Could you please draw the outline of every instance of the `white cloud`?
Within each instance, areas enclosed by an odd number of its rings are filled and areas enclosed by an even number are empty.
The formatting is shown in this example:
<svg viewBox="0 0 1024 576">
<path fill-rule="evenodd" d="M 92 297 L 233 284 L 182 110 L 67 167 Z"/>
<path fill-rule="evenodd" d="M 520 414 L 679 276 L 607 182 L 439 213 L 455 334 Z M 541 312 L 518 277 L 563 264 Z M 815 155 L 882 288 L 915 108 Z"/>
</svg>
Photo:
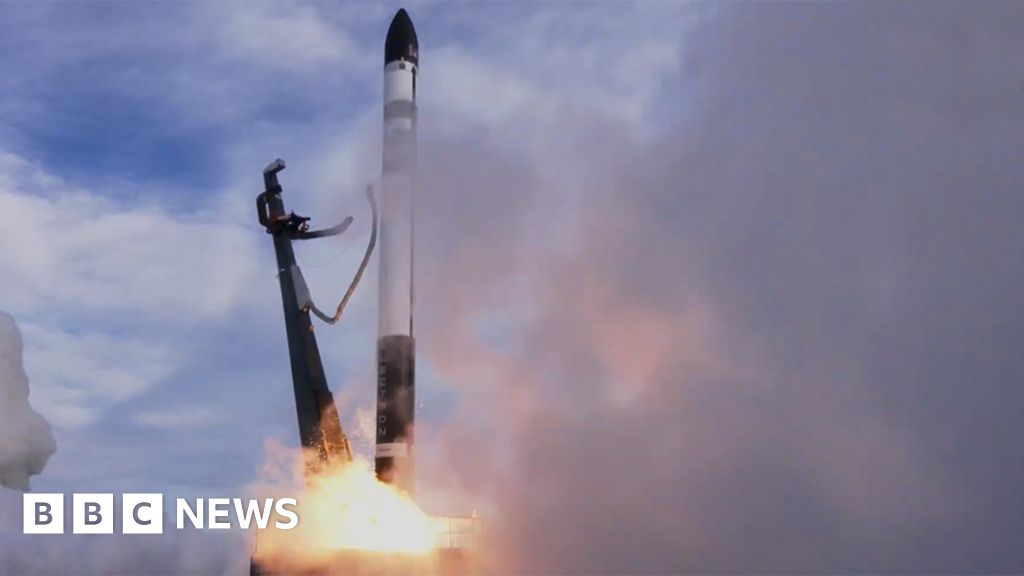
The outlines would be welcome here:
<svg viewBox="0 0 1024 576">
<path fill-rule="evenodd" d="M 58 328 L 50 328 L 31 323 L 24 323 L 22 327 L 25 335 L 27 351 L 26 366 L 33 379 L 35 400 L 40 410 L 61 427 L 72 427 L 90 424 L 96 416 L 114 404 L 136 396 L 172 375 L 181 362 L 179 355 L 167 345 L 128 337 L 117 337 L 99 332 L 76 333 Z"/>
<path fill-rule="evenodd" d="M 133 419 L 139 424 L 151 428 L 174 431 L 187 431 L 208 426 L 218 420 L 219 415 L 208 407 L 191 405 L 179 407 L 149 410 L 135 415 Z"/>
<path fill-rule="evenodd" d="M 284 96 L 302 101 L 302 111 L 324 112 L 324 104 L 338 100 L 339 88 L 355 76 L 376 69 L 351 36 L 352 27 L 330 24 L 324 6 L 283 2 L 270 4 L 221 3 L 156 6 L 126 5 L 109 12 L 101 9 L 76 12 L 45 6 L 11 10 L 0 24 L 8 65 L 0 82 L 0 122 L 32 131 L 61 131 L 66 120 L 96 106 L 145 103 L 146 111 L 156 118 L 174 118 L 158 129 L 172 131 L 217 130 L 251 126 L 254 115 L 263 114 Z M 69 92 L 85 94 L 86 100 L 66 102 L 61 99 Z M 47 42 L 36 42 L 38 31 L 60 29 L 60 34 L 47 34 Z M 99 114 L 116 118 L 118 110 L 108 108 Z"/>
<path fill-rule="evenodd" d="M 357 47 L 343 30 L 331 26 L 322 18 L 317 5 L 245 4 L 214 4 L 212 9 L 229 8 L 218 15 L 224 20 L 224 25 L 217 37 L 219 43 L 225 54 L 245 62 L 257 61 L 265 67 L 286 69 L 306 68 L 357 56 Z"/>
<path fill-rule="evenodd" d="M 5 233 L 0 248 L 0 276 L 9 279 L 0 293 L 0 306 L 21 317 L 26 344 L 26 366 L 33 379 L 37 407 L 61 429 L 88 426 L 110 406 L 141 394 L 169 377 L 186 362 L 180 350 L 188 345 L 169 328 L 226 323 L 274 296 L 273 267 L 260 268 L 272 256 L 259 244 L 266 239 L 254 226 L 248 226 L 230 209 L 247 210 L 251 207 L 229 202 L 215 202 L 192 213 L 174 213 L 155 203 L 115 203 L 100 192 L 74 187 L 32 162 L 11 153 L 0 153 L 0 229 Z"/>
<path fill-rule="evenodd" d="M 252 302 L 248 287 L 260 275 L 257 269 L 259 236 L 253 229 L 230 223 L 230 219 L 214 213 L 172 213 L 153 204 L 118 205 L 95 192 L 71 187 L 32 162 L 11 154 L 0 153 L 0 227 L 4 232 L 4 241 L 0 246 L 0 274 L 11 279 L 0 296 L 0 304 L 20 316 L 63 310 L 66 314 L 97 313 L 144 313 L 147 318 L 189 322 L 223 318 L 236 308 Z"/>
</svg>

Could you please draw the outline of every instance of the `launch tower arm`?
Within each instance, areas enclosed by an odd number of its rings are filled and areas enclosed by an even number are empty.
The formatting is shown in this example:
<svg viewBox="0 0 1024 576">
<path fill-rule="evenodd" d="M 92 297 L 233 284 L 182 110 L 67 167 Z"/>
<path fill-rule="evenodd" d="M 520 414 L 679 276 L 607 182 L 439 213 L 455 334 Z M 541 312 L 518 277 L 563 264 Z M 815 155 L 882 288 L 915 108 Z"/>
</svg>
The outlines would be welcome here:
<svg viewBox="0 0 1024 576">
<path fill-rule="evenodd" d="M 331 466 L 350 461 L 352 457 L 348 439 L 342 428 L 333 397 L 328 386 L 310 316 L 307 291 L 301 271 L 296 262 L 291 240 L 317 234 L 321 236 L 338 234 L 351 222 L 349 221 L 326 231 L 308 232 L 308 219 L 285 211 L 278 174 L 286 165 L 279 159 L 264 169 L 264 191 L 258 196 L 257 203 L 259 221 L 273 237 L 284 315 L 301 445 L 317 457 L 307 461 L 307 472 L 314 473 L 323 465 Z"/>
<path fill-rule="evenodd" d="M 353 221 L 353 217 L 349 216 L 340 223 L 332 227 L 324 229 L 311 231 L 300 231 L 292 235 L 294 239 L 301 240 L 313 239 L 340 235 L 346 231 Z"/>
</svg>

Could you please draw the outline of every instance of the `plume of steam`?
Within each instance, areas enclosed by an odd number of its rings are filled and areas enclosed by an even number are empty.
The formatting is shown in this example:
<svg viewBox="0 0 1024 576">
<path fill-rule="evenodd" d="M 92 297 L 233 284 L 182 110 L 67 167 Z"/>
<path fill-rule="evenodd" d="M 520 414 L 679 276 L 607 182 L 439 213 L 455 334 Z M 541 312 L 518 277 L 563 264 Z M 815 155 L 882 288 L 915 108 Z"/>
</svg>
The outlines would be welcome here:
<svg viewBox="0 0 1024 576">
<path fill-rule="evenodd" d="M 420 493 L 442 492 L 447 502 L 481 506 L 492 569 L 500 573 L 1020 572 L 1024 556 L 1012 537 L 1024 528 L 1019 482 L 1024 477 L 1018 425 L 1024 367 L 1017 349 L 1024 320 L 1020 185 L 1024 170 L 1008 153 L 1024 145 L 1019 82 L 1020 39 L 1001 23 L 1020 16 L 1019 6 L 963 14 L 952 4 L 924 19 L 876 5 L 750 6 L 726 8 L 715 22 L 691 37 L 683 88 L 695 111 L 650 143 L 637 142 L 607 119 L 588 118 L 557 101 L 559 137 L 541 138 L 528 161 L 498 152 L 500 146 L 430 143 L 421 149 L 423 211 L 417 222 L 419 262 L 446 273 L 418 276 L 418 343 L 433 371 L 458 391 L 458 406 L 444 426 L 418 429 Z"/>
<path fill-rule="evenodd" d="M 29 476 L 39 474 L 57 447 L 49 425 L 42 415 L 35 411 L 29 404 L 29 383 L 23 367 L 23 346 L 21 334 L 13 317 L 0 311 L 0 485 L 19 490 L 29 490 Z"/>
</svg>

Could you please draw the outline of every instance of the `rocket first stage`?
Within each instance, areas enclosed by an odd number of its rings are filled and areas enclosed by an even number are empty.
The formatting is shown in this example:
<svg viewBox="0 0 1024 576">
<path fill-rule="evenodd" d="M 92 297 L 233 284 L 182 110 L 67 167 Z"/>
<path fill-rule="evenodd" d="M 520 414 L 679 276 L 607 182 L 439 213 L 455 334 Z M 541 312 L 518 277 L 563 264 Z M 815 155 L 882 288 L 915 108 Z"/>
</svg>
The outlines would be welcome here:
<svg viewBox="0 0 1024 576">
<path fill-rule="evenodd" d="M 419 58 L 416 32 L 406 11 L 401 8 L 392 20 L 386 36 L 383 93 L 383 160 L 380 221 L 378 346 L 377 351 L 377 404 L 375 470 L 378 478 L 412 494 L 414 489 L 413 453 L 415 405 L 415 344 L 413 333 L 413 217 L 417 152 L 417 124 L 416 87 Z"/>
</svg>

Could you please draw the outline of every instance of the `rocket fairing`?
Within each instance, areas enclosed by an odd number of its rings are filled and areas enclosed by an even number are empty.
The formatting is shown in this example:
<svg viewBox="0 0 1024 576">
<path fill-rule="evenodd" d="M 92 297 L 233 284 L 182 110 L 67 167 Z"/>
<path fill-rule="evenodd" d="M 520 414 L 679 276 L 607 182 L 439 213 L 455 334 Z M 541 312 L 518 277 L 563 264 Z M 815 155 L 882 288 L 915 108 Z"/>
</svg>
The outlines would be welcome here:
<svg viewBox="0 0 1024 576">
<path fill-rule="evenodd" d="M 385 42 L 383 97 L 383 162 L 380 218 L 378 347 L 377 352 L 377 406 L 375 468 L 378 478 L 410 493 L 414 490 L 413 452 L 415 408 L 415 342 L 413 334 L 413 216 L 417 152 L 417 125 L 416 86 L 418 70 L 418 40 L 411 20 L 404 9 L 400 9 L 391 22 Z"/>
</svg>

